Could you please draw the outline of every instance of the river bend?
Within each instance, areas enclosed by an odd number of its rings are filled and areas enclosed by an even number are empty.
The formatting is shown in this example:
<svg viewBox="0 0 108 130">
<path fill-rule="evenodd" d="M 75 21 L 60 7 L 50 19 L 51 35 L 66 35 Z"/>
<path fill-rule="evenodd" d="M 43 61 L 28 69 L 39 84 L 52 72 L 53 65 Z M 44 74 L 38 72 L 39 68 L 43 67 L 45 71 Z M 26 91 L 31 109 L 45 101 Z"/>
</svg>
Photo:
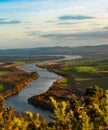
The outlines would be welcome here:
<svg viewBox="0 0 108 130">
<path fill-rule="evenodd" d="M 48 115 L 51 113 L 48 111 L 46 111 L 39 108 L 35 107 L 30 104 L 29 105 L 27 99 L 35 95 L 38 95 L 48 90 L 52 85 L 55 80 L 56 82 L 56 80 L 61 78 L 62 77 L 58 75 L 48 71 L 45 69 L 44 69 L 34 66 L 38 63 L 31 63 L 33 64 L 28 64 L 20 66 L 19 68 L 29 72 L 37 72 L 40 76 L 39 78 L 33 81 L 25 87 L 22 91 L 15 95 L 11 96 L 7 98 L 6 99 L 6 107 L 12 106 L 16 112 L 17 111 L 23 112 L 26 111 L 32 111 L 34 113 L 39 113 L 43 115 L 44 117 L 48 118 Z M 66 61 L 67 60 L 72 59 L 77 59 L 82 57 L 79 56 L 65 56 Z"/>
</svg>

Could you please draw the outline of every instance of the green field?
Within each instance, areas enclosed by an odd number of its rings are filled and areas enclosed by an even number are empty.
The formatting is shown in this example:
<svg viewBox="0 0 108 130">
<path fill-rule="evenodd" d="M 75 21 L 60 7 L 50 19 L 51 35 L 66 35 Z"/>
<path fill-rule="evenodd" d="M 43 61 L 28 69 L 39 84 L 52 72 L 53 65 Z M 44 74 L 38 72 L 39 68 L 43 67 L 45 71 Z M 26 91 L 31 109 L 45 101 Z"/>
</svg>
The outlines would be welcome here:
<svg viewBox="0 0 108 130">
<path fill-rule="evenodd" d="M 18 61 L 14 63 L 16 64 L 14 65 L 18 66 L 22 65 L 26 63 L 25 61 Z"/>
<path fill-rule="evenodd" d="M 55 72 L 68 78 L 63 81 L 62 79 L 60 84 L 62 84 L 64 86 L 69 86 L 70 90 L 71 89 L 85 90 L 87 88 L 85 87 L 97 85 L 105 89 L 108 89 L 108 58 L 107 56 L 105 57 L 89 57 L 75 60 L 65 61 L 61 61 L 61 67 L 55 68 L 56 67 L 52 68 L 48 66 L 48 63 L 40 65 L 42 66 L 40 67 L 46 68 L 50 68 Z"/>
<path fill-rule="evenodd" d="M 58 80 L 59 85 L 63 86 L 64 87 L 69 87 L 71 83 L 71 80 L 68 78 L 60 78 L 62 79 Z"/>
<path fill-rule="evenodd" d="M 59 69 L 55 69 L 56 72 L 63 74 L 63 73 L 66 74 L 70 77 L 73 82 L 71 86 L 76 87 L 74 88 L 84 89 L 89 86 L 97 85 L 105 89 L 108 89 L 108 62 L 107 57 L 103 58 L 93 58 L 83 59 L 71 61 L 63 61 L 62 63 L 62 67 Z"/>
</svg>

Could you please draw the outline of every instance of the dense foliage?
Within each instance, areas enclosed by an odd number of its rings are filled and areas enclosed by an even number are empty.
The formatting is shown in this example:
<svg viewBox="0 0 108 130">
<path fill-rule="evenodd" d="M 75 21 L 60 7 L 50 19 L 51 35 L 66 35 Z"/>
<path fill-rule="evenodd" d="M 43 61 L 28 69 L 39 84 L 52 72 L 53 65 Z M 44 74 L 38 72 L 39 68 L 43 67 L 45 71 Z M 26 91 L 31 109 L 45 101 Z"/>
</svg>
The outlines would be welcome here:
<svg viewBox="0 0 108 130">
<path fill-rule="evenodd" d="M 84 97 L 83 97 L 80 99 L 77 98 L 79 97 L 74 96 L 70 98 L 69 103 L 69 104 L 63 101 L 58 103 L 53 97 L 50 97 L 51 103 L 53 104 L 54 108 L 54 115 L 50 116 L 55 120 L 53 122 L 49 122 L 45 120 L 43 120 L 39 118 L 39 114 L 34 115 L 30 112 L 26 112 L 22 114 L 17 114 L 19 113 L 14 112 L 12 108 L 5 108 L 5 103 L 2 97 L 0 97 L 0 130 L 107 130 L 108 128 L 108 90 L 105 90 L 105 91 L 97 86 L 87 87 Z"/>
</svg>

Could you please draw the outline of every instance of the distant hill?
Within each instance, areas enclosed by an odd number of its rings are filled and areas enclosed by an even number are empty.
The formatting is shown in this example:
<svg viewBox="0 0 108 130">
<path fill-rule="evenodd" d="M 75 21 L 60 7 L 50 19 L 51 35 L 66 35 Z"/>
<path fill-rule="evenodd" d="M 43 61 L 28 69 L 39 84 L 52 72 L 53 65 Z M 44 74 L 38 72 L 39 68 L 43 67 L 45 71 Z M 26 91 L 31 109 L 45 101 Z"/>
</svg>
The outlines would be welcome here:
<svg viewBox="0 0 108 130">
<path fill-rule="evenodd" d="M 4 55 L 4 56 L 8 55 L 9 57 L 9 55 L 26 56 L 41 55 L 96 55 L 98 54 L 103 55 L 107 55 L 108 53 L 108 45 L 101 45 L 99 46 L 88 46 L 72 47 L 63 47 L 59 46 L 53 47 L 41 47 L 35 48 L 19 49 L 14 49 L 0 50 L 0 55 Z"/>
</svg>

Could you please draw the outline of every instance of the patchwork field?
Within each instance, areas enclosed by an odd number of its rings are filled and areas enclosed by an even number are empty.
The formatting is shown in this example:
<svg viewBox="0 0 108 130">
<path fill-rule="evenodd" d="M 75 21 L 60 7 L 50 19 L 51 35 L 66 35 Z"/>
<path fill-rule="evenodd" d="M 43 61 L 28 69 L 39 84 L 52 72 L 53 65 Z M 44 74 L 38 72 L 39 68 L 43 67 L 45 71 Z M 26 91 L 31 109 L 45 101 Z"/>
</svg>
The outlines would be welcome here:
<svg viewBox="0 0 108 130">
<path fill-rule="evenodd" d="M 48 70 L 63 76 L 64 78 L 61 79 L 57 81 L 57 85 L 59 84 L 61 86 L 72 93 L 77 95 L 80 96 L 83 94 L 87 87 L 92 86 L 99 86 L 103 88 L 104 89 L 108 89 L 108 57 L 106 56 L 104 57 L 85 57 L 81 59 L 66 61 L 57 62 L 55 66 L 54 64 L 50 65 L 49 63 L 46 63 L 38 65 L 40 67 L 48 69 Z M 55 92 L 54 92 L 55 94 L 59 92 Z M 61 96 L 62 98 L 62 95 Z"/>
</svg>

